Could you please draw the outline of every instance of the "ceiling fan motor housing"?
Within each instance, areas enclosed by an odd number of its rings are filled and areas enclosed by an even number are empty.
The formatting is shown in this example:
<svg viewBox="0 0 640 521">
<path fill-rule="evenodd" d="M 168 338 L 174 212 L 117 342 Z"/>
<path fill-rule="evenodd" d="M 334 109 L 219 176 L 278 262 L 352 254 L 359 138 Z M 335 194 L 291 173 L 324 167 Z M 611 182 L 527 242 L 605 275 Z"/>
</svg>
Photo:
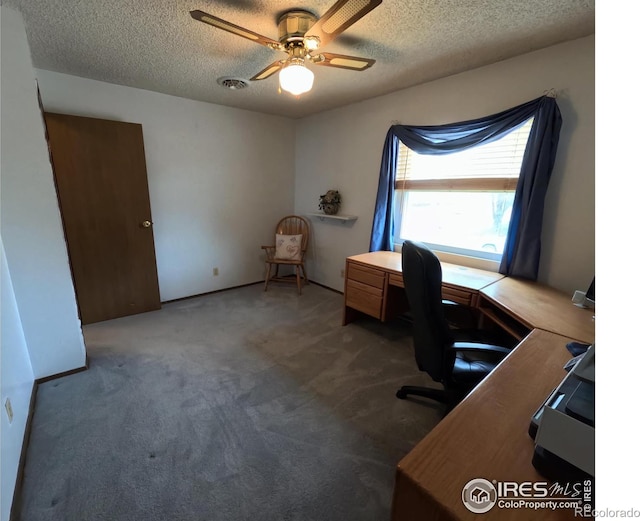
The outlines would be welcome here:
<svg viewBox="0 0 640 521">
<path fill-rule="evenodd" d="M 301 10 L 295 10 L 284 13 L 280 18 L 278 22 L 279 40 L 283 45 L 297 41 L 301 42 L 304 38 L 305 33 L 314 25 L 317 20 L 316 16 L 309 12 Z"/>
</svg>

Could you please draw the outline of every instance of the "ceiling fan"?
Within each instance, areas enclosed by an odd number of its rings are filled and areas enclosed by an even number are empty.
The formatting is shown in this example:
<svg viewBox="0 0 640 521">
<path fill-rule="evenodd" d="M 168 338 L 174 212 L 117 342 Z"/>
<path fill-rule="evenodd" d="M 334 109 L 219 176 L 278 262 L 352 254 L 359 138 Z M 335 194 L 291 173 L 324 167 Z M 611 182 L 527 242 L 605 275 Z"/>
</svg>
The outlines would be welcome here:
<svg viewBox="0 0 640 521">
<path fill-rule="evenodd" d="M 274 62 L 252 77 L 251 81 L 264 80 L 279 71 L 280 87 L 294 95 L 299 95 L 309 91 L 313 84 L 314 74 L 307 68 L 306 63 L 358 71 L 366 70 L 374 64 L 375 60 L 371 59 L 317 51 L 365 15 L 381 4 L 383 0 L 338 0 L 328 11 L 319 18 L 310 12 L 298 9 L 288 11 L 281 15 L 278 21 L 279 41 L 274 40 L 212 15 L 199 10 L 190 11 L 191 16 L 196 20 L 245 38 L 274 50 L 286 52 L 289 57 Z"/>
</svg>

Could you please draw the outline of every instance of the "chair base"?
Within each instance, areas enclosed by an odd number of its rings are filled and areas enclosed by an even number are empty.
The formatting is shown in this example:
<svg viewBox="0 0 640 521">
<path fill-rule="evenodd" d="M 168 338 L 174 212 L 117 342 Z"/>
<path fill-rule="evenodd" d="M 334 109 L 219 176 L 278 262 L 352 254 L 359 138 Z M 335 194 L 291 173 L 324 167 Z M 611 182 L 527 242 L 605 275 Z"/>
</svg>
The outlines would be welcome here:
<svg viewBox="0 0 640 521">
<path fill-rule="evenodd" d="M 450 412 L 464 397 L 463 393 L 453 391 L 445 389 L 444 390 L 418 386 L 408 386 L 402 386 L 396 393 L 396 397 L 400 399 L 405 399 L 410 395 L 428 398 L 443 404 L 447 406 L 446 413 Z"/>
<path fill-rule="evenodd" d="M 408 395 L 413 395 L 432 399 L 442 403 L 447 403 L 452 399 L 452 394 L 444 390 L 415 386 L 402 386 L 396 393 L 396 397 L 400 399 L 406 399 Z"/>
</svg>

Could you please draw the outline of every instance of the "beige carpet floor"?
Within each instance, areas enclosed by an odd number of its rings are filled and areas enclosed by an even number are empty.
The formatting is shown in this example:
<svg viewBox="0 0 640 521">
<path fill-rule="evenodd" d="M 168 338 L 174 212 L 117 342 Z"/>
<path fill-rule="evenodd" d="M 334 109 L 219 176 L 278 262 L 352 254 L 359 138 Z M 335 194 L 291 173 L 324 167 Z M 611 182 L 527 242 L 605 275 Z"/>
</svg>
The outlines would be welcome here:
<svg viewBox="0 0 640 521">
<path fill-rule="evenodd" d="M 389 519 L 396 463 L 442 418 L 443 405 L 396 399 L 395 392 L 403 384 L 434 385 L 415 365 L 409 324 L 401 320 L 385 325 L 367 317 L 342 327 L 342 295 L 311 283 L 300 297 L 291 285 L 272 285 L 266 293 L 259 284 L 166 304 L 160 310 L 83 327 L 90 363 L 89 370 L 39 385 L 20 503 L 21 521 L 136 520 L 222 520 L 380 521 Z"/>
</svg>

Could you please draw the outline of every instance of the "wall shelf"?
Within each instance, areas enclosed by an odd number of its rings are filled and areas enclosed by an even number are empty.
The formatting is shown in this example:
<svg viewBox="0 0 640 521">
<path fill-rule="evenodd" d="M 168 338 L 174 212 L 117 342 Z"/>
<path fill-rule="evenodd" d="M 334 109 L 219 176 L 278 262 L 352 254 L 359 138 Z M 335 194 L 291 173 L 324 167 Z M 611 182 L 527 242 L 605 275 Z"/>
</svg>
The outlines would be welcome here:
<svg viewBox="0 0 640 521">
<path fill-rule="evenodd" d="M 313 212 L 306 215 L 316 218 L 319 220 L 324 221 L 325 219 L 330 220 L 340 221 L 344 224 L 357 220 L 359 216 L 352 215 L 338 214 L 334 215 L 330 215 L 323 213 L 317 212 Z"/>
</svg>

